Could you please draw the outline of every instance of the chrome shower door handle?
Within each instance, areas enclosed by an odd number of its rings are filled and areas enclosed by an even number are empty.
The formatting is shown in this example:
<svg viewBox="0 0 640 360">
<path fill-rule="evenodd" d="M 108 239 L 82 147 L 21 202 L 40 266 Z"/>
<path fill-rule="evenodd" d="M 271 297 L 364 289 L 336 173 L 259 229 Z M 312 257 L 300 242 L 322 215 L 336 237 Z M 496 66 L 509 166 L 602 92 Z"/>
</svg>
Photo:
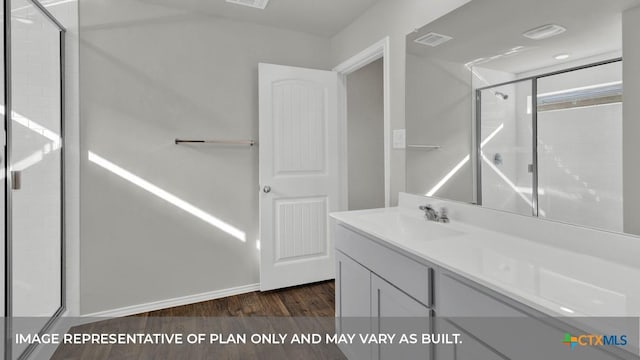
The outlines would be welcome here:
<svg viewBox="0 0 640 360">
<path fill-rule="evenodd" d="M 11 181 L 12 187 L 11 185 L 12 190 L 20 190 L 21 188 L 21 171 L 11 171 Z"/>
<path fill-rule="evenodd" d="M 271 188 L 270 186 L 266 186 L 263 188 L 263 192 L 266 194 L 270 193 L 271 192 Z"/>
</svg>

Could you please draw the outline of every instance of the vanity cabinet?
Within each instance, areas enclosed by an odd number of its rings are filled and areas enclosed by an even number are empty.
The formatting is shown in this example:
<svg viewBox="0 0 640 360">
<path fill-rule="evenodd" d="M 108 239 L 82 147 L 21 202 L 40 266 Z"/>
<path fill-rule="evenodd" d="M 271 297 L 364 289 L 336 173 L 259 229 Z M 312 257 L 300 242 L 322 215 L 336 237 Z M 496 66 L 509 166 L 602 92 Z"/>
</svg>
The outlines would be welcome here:
<svg viewBox="0 0 640 360">
<path fill-rule="evenodd" d="M 336 279 L 336 298 L 337 332 L 341 334 L 366 334 L 427 333 L 431 331 L 431 318 L 432 310 L 427 306 L 416 300 L 376 274 L 338 250 L 335 255 L 337 260 Z M 429 346 L 416 345 L 362 344 L 358 343 L 341 347 L 349 359 L 423 359 L 427 360 L 431 359 L 431 351 Z"/>
<path fill-rule="evenodd" d="M 388 360 L 411 359 L 444 360 L 497 360 L 584 359 L 605 360 L 638 358 L 618 349 L 587 348 L 572 352 L 561 343 L 566 332 L 579 331 L 556 318 L 549 317 L 512 299 L 480 285 L 458 274 L 409 255 L 380 240 L 335 222 L 332 229 L 335 241 L 337 265 L 336 274 L 336 317 L 337 333 L 345 334 L 460 334 L 461 343 L 438 346 L 399 344 L 397 337 L 392 345 L 380 343 L 361 345 L 356 344 L 339 346 L 350 360 Z"/>
<path fill-rule="evenodd" d="M 336 302 L 337 332 L 343 334 L 371 334 L 376 335 L 410 333 L 422 334 L 431 332 L 432 302 L 432 268 L 402 255 L 375 242 L 363 235 L 337 224 L 334 228 L 336 243 Z M 399 337 L 395 337 L 394 344 L 374 343 L 365 345 L 355 344 L 340 347 L 350 360 L 371 359 L 379 360 L 386 359 L 433 359 L 431 346 L 419 344 L 411 345 L 398 345 Z"/>
<path fill-rule="evenodd" d="M 433 300 L 433 267 L 416 261 L 385 246 L 360 233 L 340 225 L 334 225 L 333 230 L 336 250 L 346 255 L 370 271 L 393 285 L 426 307 L 431 307 Z"/>
</svg>

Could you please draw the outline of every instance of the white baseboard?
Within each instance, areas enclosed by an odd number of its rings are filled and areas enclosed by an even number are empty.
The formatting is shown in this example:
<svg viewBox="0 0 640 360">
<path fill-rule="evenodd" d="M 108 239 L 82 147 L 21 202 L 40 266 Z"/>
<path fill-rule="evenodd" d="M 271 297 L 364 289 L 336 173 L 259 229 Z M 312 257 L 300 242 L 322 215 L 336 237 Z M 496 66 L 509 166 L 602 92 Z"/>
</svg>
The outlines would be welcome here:
<svg viewBox="0 0 640 360">
<path fill-rule="evenodd" d="M 243 286 L 204 293 L 170 299 L 135 305 L 109 310 L 88 314 L 82 315 L 82 317 L 123 317 L 153 311 L 174 307 L 223 298 L 225 297 L 243 294 L 260 290 L 260 284 L 252 284 Z"/>
</svg>

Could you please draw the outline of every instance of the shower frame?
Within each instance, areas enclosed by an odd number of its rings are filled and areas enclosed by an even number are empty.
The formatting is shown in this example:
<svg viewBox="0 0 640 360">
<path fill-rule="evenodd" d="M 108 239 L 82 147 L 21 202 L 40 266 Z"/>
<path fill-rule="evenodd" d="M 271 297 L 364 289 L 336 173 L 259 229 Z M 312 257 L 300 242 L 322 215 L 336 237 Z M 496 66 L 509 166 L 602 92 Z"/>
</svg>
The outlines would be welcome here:
<svg viewBox="0 0 640 360">
<path fill-rule="evenodd" d="M 538 161 L 538 80 L 544 78 L 571 72 L 619 62 L 624 59 L 621 57 L 611 59 L 587 64 L 533 76 L 526 77 L 482 87 L 475 90 L 475 147 L 474 147 L 476 163 L 476 204 L 482 206 L 482 170 L 481 145 L 482 141 L 481 137 L 482 111 L 482 91 L 527 81 L 531 81 L 531 94 L 532 117 L 531 121 L 532 129 L 532 195 L 531 199 L 532 207 L 532 216 L 539 217 Z"/>
<path fill-rule="evenodd" d="M 5 108 L 4 123 L 5 138 L 4 143 L 4 164 L 5 178 L 4 182 L 5 202 L 5 244 L 4 313 L 4 359 L 13 359 L 13 300 L 13 275 L 12 250 L 13 246 L 12 221 L 12 189 L 13 185 L 11 173 L 12 117 L 12 29 L 11 25 L 12 17 L 12 0 L 3 0 L 3 7 L 4 15 L 3 19 L 4 59 L 3 69 L 4 75 L 4 104 Z M 65 44 L 66 28 L 37 0 L 24 0 L 31 4 L 59 30 L 60 115 L 60 137 L 61 141 L 60 154 L 60 275 L 60 305 L 38 333 L 42 334 L 50 329 L 66 310 L 66 258 L 65 251 L 66 247 L 65 238 L 66 234 L 65 227 L 65 114 L 66 97 L 65 92 Z M 17 358 L 24 359 L 28 358 L 38 345 L 31 343 Z"/>
</svg>

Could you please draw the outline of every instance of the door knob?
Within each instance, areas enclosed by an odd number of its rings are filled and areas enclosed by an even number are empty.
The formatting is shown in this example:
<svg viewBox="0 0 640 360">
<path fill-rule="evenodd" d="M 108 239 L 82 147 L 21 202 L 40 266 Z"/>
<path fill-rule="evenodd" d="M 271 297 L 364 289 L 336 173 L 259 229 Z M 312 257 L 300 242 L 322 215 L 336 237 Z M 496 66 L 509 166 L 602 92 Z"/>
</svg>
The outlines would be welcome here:
<svg viewBox="0 0 640 360">
<path fill-rule="evenodd" d="M 271 192 L 271 188 L 270 186 L 266 186 L 263 188 L 263 192 L 267 194 Z"/>
</svg>

